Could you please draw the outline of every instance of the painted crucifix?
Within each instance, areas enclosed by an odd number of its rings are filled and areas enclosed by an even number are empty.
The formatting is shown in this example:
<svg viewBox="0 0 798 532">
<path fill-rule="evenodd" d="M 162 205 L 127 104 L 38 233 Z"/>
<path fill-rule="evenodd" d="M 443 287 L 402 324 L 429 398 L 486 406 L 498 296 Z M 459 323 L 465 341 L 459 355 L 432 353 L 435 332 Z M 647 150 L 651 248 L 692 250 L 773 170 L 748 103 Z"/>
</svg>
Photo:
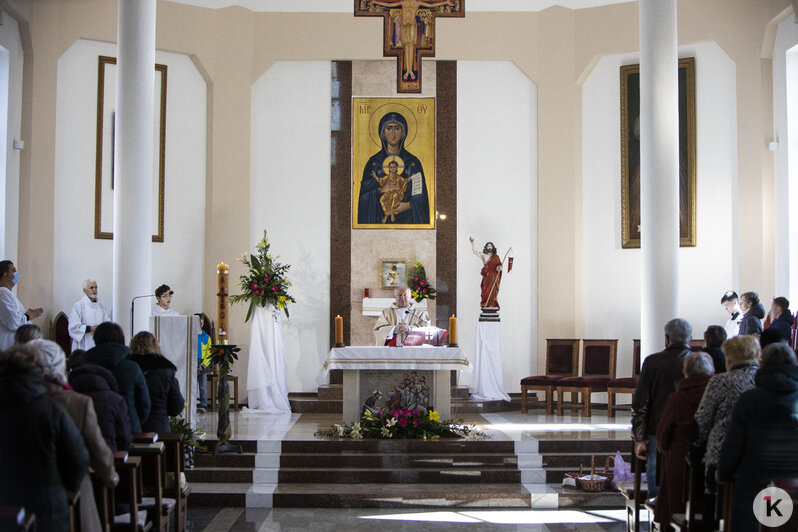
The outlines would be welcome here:
<svg viewBox="0 0 798 532">
<path fill-rule="evenodd" d="M 421 93 L 421 58 L 426 56 L 435 57 L 435 18 L 440 17 L 465 17 L 464 0 L 425 1 L 421 0 L 355 0 L 355 16 L 381 16 L 384 20 L 384 32 L 383 37 L 384 57 L 397 57 L 397 89 L 399 93 Z"/>
</svg>

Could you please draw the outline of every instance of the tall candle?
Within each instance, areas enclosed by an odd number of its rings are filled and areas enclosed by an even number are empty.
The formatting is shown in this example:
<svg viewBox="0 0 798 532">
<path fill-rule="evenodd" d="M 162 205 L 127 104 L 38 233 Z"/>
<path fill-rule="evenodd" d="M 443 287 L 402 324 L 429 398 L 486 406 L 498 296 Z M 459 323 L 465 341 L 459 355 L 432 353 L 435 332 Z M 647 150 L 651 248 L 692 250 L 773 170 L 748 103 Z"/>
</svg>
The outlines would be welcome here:
<svg viewBox="0 0 798 532">
<path fill-rule="evenodd" d="M 341 346 L 339 345 L 343 345 L 343 319 L 339 314 L 335 318 L 335 344 Z"/>
<path fill-rule="evenodd" d="M 227 304 L 228 288 L 229 266 L 224 263 L 220 263 L 217 268 L 217 344 L 228 344 L 228 308 Z"/>
<path fill-rule="evenodd" d="M 457 319 L 453 314 L 449 319 L 449 344 L 457 344 Z"/>
</svg>

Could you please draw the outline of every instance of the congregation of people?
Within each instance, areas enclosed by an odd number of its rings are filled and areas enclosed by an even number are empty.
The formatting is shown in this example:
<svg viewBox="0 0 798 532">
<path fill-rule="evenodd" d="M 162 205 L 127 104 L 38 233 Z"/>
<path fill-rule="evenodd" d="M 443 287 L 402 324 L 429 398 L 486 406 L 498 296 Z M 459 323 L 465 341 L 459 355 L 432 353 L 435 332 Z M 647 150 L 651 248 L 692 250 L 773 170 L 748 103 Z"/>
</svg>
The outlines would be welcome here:
<svg viewBox="0 0 798 532">
<path fill-rule="evenodd" d="M 69 328 L 74 348 L 69 357 L 57 343 L 43 338 L 40 328 L 30 321 L 43 313 L 42 309 L 25 309 L 11 290 L 19 280 L 19 274 L 11 261 L 1 261 L 0 266 L 0 421 L 5 435 L 0 441 L 0 499 L 3 505 L 23 507 L 35 515 L 38 530 L 60 531 L 69 530 L 68 492 L 79 492 L 80 530 L 97 531 L 102 529 L 89 474 L 90 467 L 98 481 L 107 486 L 115 486 L 119 479 L 114 467 L 113 452 L 127 450 L 135 432 L 170 432 L 170 417 L 180 415 L 186 406 L 175 374 L 176 368 L 163 354 L 155 336 L 148 332 L 138 332 L 127 346 L 122 328 L 111 320 L 106 308 L 97 301 L 97 282 L 85 281 L 83 288 L 84 296 L 73 306 Z"/>
<path fill-rule="evenodd" d="M 666 350 L 645 357 L 632 401 L 632 435 L 636 458 L 646 461 L 647 493 L 655 508 L 653 520 L 668 531 L 673 514 L 685 512 L 685 489 L 686 459 L 694 467 L 702 467 L 704 484 L 702 521 L 707 530 L 713 530 L 718 482 L 732 483 L 733 487 L 730 523 L 733 531 L 759 530 L 759 524 L 752 509 L 756 495 L 775 481 L 798 478 L 798 458 L 794 451 L 798 446 L 798 361 L 794 350 L 795 322 L 786 297 L 775 297 L 767 314 L 755 291 L 739 295 L 731 291 L 722 295 L 721 304 L 730 315 L 725 327 L 711 326 L 703 333 L 706 346 L 700 353 L 691 351 L 692 326 L 683 319 L 673 319 L 664 326 Z"/>
</svg>

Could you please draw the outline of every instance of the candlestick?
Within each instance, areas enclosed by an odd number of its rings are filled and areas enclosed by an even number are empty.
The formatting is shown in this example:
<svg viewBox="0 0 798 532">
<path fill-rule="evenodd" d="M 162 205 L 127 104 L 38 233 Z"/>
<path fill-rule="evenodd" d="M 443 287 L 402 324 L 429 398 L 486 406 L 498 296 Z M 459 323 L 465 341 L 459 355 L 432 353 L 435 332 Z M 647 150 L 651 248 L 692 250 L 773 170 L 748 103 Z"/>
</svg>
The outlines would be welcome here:
<svg viewBox="0 0 798 532">
<path fill-rule="evenodd" d="M 228 310 L 227 306 L 228 288 L 229 266 L 224 263 L 220 263 L 217 267 L 217 344 L 228 344 Z"/>
<path fill-rule="evenodd" d="M 457 347 L 457 318 L 453 314 L 449 319 L 449 334 L 448 339 L 450 347 Z"/>
<path fill-rule="evenodd" d="M 370 295 L 369 288 L 365 288 L 364 293 L 365 298 L 369 298 L 369 293 Z"/>
<path fill-rule="evenodd" d="M 335 318 L 335 347 L 344 347 L 343 338 L 343 319 L 339 314 Z"/>
</svg>

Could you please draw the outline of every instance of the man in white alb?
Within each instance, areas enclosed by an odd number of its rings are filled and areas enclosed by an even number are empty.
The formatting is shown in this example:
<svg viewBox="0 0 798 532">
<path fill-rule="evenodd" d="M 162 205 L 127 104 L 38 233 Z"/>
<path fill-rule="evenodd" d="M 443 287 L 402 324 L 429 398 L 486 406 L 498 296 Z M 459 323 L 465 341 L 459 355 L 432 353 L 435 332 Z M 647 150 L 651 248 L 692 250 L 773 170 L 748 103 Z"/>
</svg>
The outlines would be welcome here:
<svg viewBox="0 0 798 532">
<path fill-rule="evenodd" d="M 19 281 L 19 273 L 11 260 L 2 260 L 0 264 L 0 350 L 5 350 L 14 344 L 14 335 L 18 327 L 24 324 L 29 323 L 43 314 L 43 308 L 25 309 L 11 290 Z"/>
<path fill-rule="evenodd" d="M 168 285 L 163 284 L 155 290 L 155 293 L 157 303 L 152 310 L 152 316 L 177 316 L 178 312 L 170 308 L 173 292 Z"/>
<path fill-rule="evenodd" d="M 69 333 L 73 341 L 72 349 L 88 350 L 95 346 L 93 335 L 95 329 L 100 323 L 112 321 L 110 313 L 98 300 L 98 286 L 96 280 L 86 279 L 83 284 L 84 297 L 74 304 L 68 317 Z"/>
<path fill-rule="evenodd" d="M 411 298 L 411 289 L 405 285 L 394 289 L 395 302 L 389 307 L 383 310 L 374 327 L 375 340 L 376 344 L 382 346 L 390 334 L 396 334 L 400 338 L 396 345 L 401 345 L 401 341 L 406 335 L 410 328 L 427 326 L 430 320 L 428 313 L 425 309 L 415 307 L 415 303 Z"/>
</svg>

